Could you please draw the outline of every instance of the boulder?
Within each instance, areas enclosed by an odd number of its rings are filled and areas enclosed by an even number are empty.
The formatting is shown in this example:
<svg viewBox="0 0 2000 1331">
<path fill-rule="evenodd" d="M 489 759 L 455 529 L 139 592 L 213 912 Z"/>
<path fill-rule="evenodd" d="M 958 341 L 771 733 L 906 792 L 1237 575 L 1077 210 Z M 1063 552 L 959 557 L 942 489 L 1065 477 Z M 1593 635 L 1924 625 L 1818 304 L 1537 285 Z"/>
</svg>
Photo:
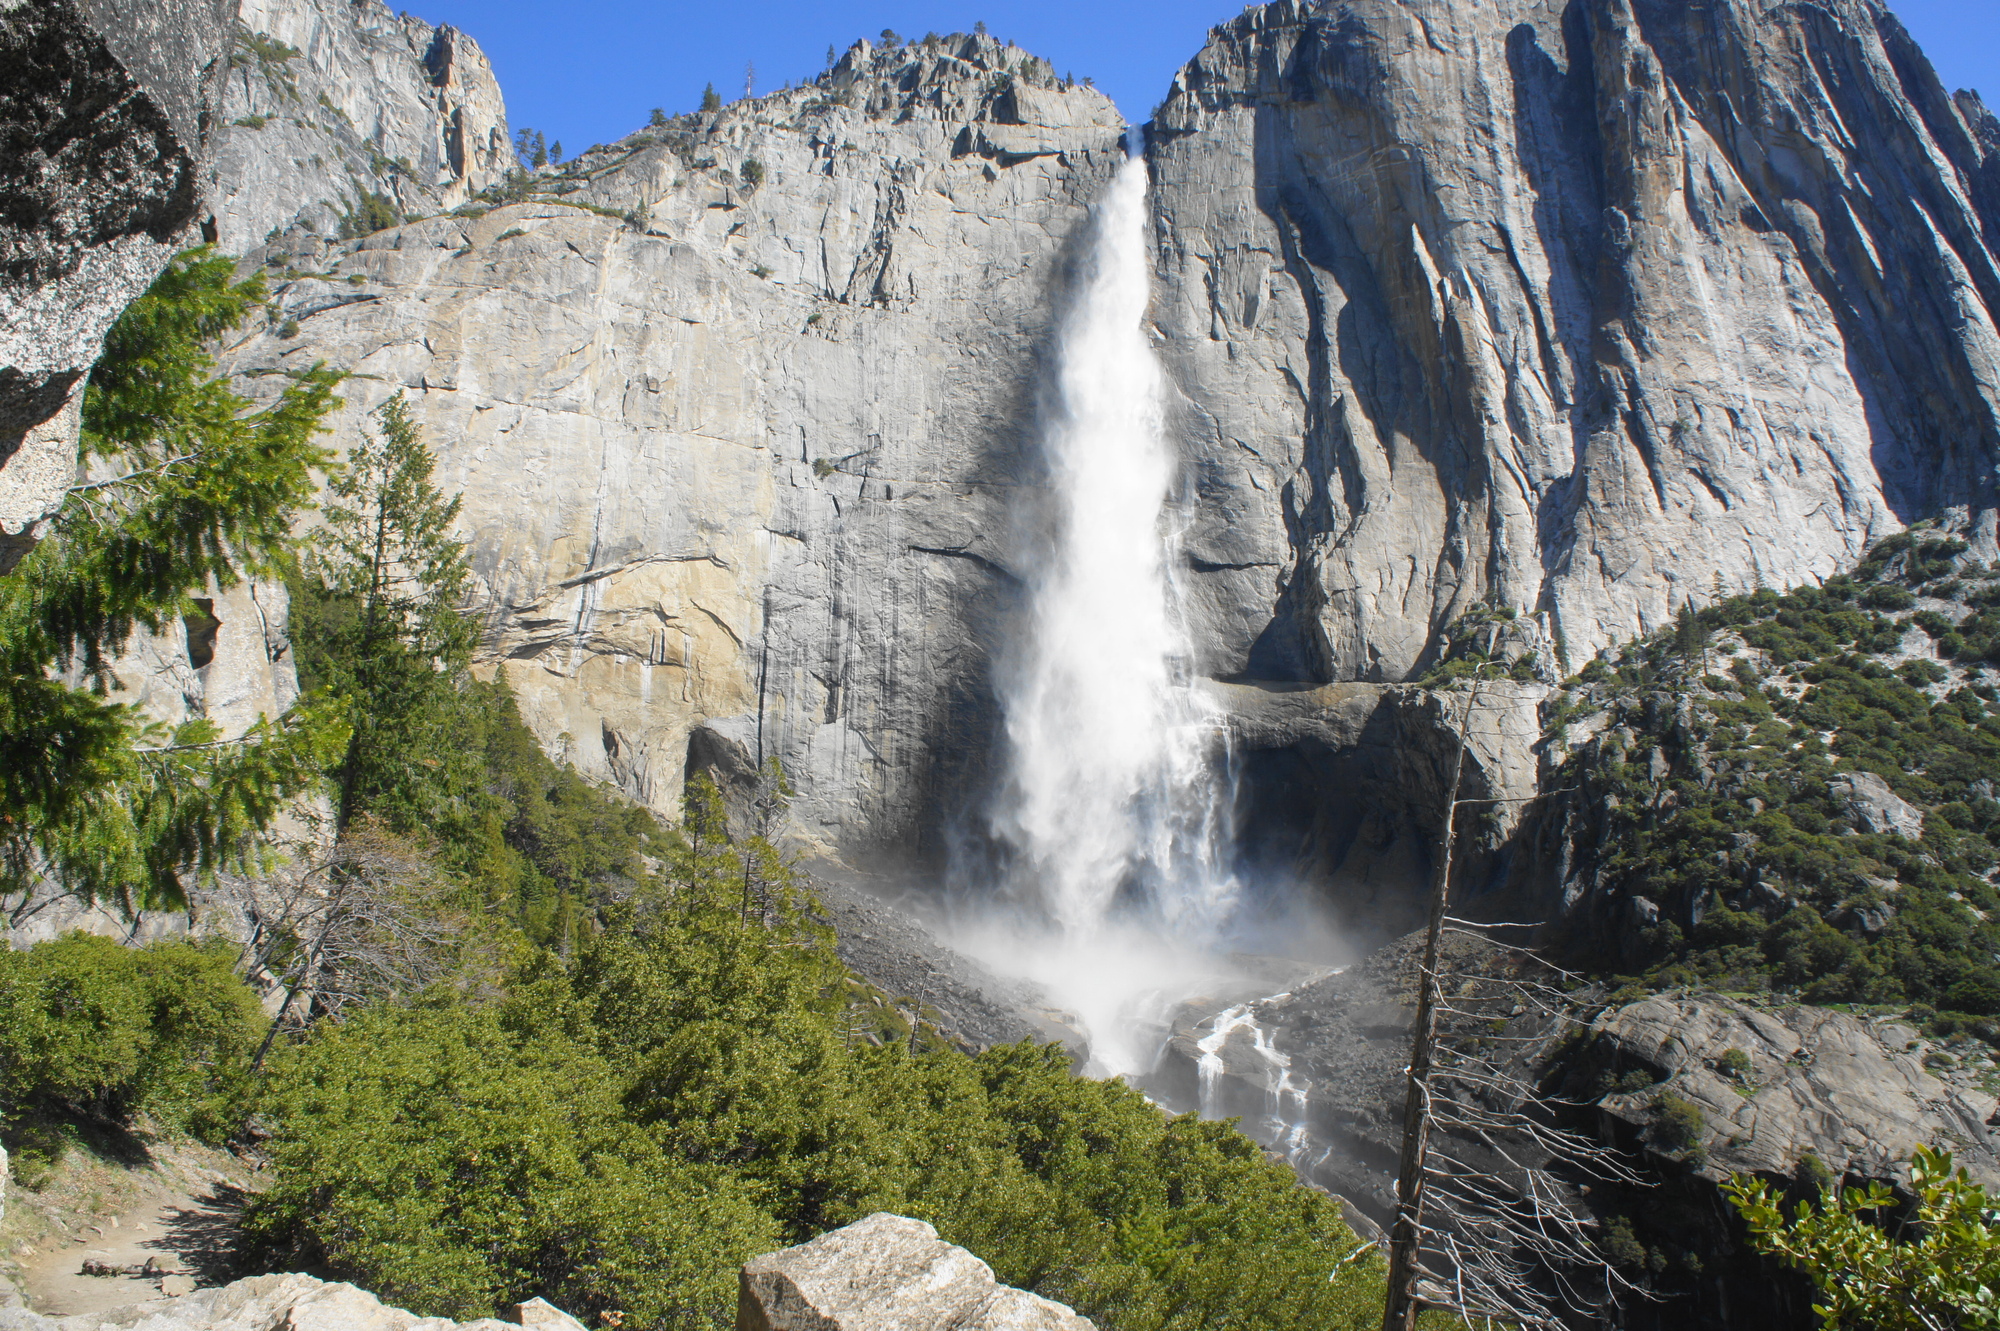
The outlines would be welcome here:
<svg viewBox="0 0 2000 1331">
<path fill-rule="evenodd" d="M 0 120 L 10 131 L 0 150 L 0 573 L 19 561 L 75 476 L 79 393 L 110 325 L 187 240 L 202 211 L 217 95 L 227 40 L 226 6 L 215 0 L 0 0 Z"/>
<path fill-rule="evenodd" d="M 1842 803 L 1861 831 L 1873 834 L 1898 834 L 1912 841 L 1920 840 L 1923 832 L 1923 816 L 1921 811 L 1896 795 L 1883 778 L 1872 772 L 1842 774 L 1829 782 L 1829 792 Z"/>
<path fill-rule="evenodd" d="M 929 1223 L 879 1212 L 807 1243 L 752 1259 L 741 1271 L 737 1331 L 1090 1331 L 1094 1324 L 1065 1306 L 1021 1290 L 998 1285 L 989 1266 L 966 1250 L 943 1242 Z"/>
</svg>

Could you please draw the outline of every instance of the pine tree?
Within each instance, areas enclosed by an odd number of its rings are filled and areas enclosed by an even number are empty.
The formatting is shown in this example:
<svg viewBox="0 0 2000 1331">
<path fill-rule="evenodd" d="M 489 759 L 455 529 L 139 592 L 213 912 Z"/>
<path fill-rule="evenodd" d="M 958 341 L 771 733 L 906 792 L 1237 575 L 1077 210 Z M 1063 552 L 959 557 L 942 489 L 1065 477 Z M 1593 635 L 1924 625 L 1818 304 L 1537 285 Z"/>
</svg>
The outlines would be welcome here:
<svg viewBox="0 0 2000 1331">
<path fill-rule="evenodd" d="M 663 108 L 656 107 L 652 109 L 648 126 L 655 129 L 666 128 L 668 124 L 668 118 Z"/>
<path fill-rule="evenodd" d="M 461 500 L 445 497 L 430 479 L 435 464 L 400 392 L 375 412 L 381 431 L 350 451 L 347 468 L 329 481 L 324 523 L 306 559 L 295 630 L 304 682 L 346 699 L 351 709 L 352 735 L 337 769 L 338 827 L 344 831 L 359 812 L 373 812 L 395 830 L 412 830 L 435 819 L 454 792 L 467 786 L 463 693 L 474 637 L 473 622 L 457 609 L 471 575 L 463 543 L 450 534 Z"/>
<path fill-rule="evenodd" d="M 711 82 L 705 88 L 701 104 L 701 112 L 710 113 L 721 110 L 722 100 Z"/>
<path fill-rule="evenodd" d="M 1709 639 L 1708 629 L 1701 622 L 1693 601 L 1690 597 L 1683 604 L 1675 619 L 1675 646 L 1683 661 L 1692 664 L 1703 655 Z"/>
<path fill-rule="evenodd" d="M 558 164 L 563 160 L 564 153 L 560 141 L 556 140 L 550 144 L 548 151 L 548 162 Z"/>
<path fill-rule="evenodd" d="M 83 458 L 105 477 L 73 486 L 42 543 L 0 584 L 0 897 L 19 910 L 42 878 L 87 899 L 111 898 L 128 909 L 181 903 L 189 876 L 244 862 L 279 811 L 310 787 L 344 738 L 337 708 L 298 708 L 231 740 L 201 717 L 170 729 L 114 698 L 113 662 L 136 629 L 159 633 L 197 609 L 192 598 L 277 572 L 287 555 L 294 519 L 312 498 L 312 471 L 328 458 L 316 441 L 340 376 L 320 365 L 301 373 L 262 410 L 217 376 L 206 346 L 264 303 L 262 277 L 235 283 L 233 261 L 204 247 L 180 255 L 114 325 L 83 401 Z"/>
</svg>

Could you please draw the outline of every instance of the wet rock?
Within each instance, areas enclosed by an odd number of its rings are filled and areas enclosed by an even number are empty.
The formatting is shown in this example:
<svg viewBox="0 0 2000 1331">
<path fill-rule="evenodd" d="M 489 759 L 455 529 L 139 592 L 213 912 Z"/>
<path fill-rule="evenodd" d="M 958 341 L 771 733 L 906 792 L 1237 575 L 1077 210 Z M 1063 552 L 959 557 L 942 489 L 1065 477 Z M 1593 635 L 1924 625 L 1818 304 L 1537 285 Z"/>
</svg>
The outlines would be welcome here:
<svg viewBox="0 0 2000 1331">
<path fill-rule="evenodd" d="M 752 1259 L 741 1270 L 737 1331 L 1089 1331 L 1094 1324 L 1062 1305 L 1018 1289 L 997 1285 L 990 1268 L 971 1253 L 940 1241 L 930 1224 L 880 1212 L 804 1244 Z"/>
<path fill-rule="evenodd" d="M 1042 997 L 1023 982 L 1005 979 L 939 941 L 920 921 L 920 902 L 878 898 L 853 874 L 822 864 L 813 872 L 813 887 L 834 927 L 841 961 L 893 999 L 913 998 L 940 1035 L 971 1052 L 1032 1037 L 1074 1043 L 1074 1033 L 1058 1028 L 1041 1013 Z"/>
</svg>

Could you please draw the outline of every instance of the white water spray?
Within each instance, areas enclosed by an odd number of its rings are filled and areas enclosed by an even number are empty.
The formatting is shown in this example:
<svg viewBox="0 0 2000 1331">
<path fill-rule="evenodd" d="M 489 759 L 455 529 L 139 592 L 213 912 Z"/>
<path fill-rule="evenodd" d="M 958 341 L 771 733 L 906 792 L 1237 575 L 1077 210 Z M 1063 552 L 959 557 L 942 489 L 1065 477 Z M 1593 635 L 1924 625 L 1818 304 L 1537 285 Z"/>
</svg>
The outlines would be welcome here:
<svg viewBox="0 0 2000 1331">
<path fill-rule="evenodd" d="M 1135 1005 L 1160 994 L 1158 959 L 1189 981 L 1186 963 L 1210 943 L 1236 903 L 1239 886 L 1231 871 L 1231 796 L 1218 715 L 1194 690 L 1177 577 L 1180 534 L 1168 511 L 1180 464 L 1165 430 L 1166 379 L 1145 331 L 1150 294 L 1148 179 L 1144 154 L 1134 150 L 1095 209 L 1074 301 L 1059 329 L 1055 374 L 1041 419 L 1047 480 L 1021 560 L 1031 589 L 1025 625 L 999 671 L 1010 767 L 992 815 L 994 837 L 1007 848 L 1011 895 L 1037 903 L 1057 934 L 1029 970 L 1082 1012 L 1097 1065 L 1111 1073 L 1143 1072 L 1150 1050 L 1131 1036 Z"/>
</svg>

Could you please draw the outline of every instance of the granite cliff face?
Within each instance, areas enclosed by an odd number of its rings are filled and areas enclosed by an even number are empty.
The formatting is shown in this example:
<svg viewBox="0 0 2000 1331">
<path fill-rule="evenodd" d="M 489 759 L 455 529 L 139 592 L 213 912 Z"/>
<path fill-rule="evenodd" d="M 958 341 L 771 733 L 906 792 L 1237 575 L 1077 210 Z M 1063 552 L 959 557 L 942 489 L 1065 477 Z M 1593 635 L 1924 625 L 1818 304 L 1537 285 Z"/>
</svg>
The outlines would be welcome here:
<svg viewBox="0 0 2000 1331">
<path fill-rule="evenodd" d="M 1222 26 L 1176 79 L 1150 130 L 1158 235 L 1157 331 L 1178 386 L 1200 672 L 1296 684 L 1402 681 L 1435 657 L 1446 624 L 1489 599 L 1525 612 L 1569 664 L 1715 590 L 1820 579 L 1902 521 L 1955 507 L 1990 550 L 2000 351 L 1992 316 L 1999 126 L 1972 97 L 1949 98 L 1895 20 L 1874 0 L 1770 7 L 1657 0 L 1363 0 L 1311 7 L 1281 0 Z M 847 849 L 931 839 L 978 785 L 996 723 L 986 677 L 989 646 L 1012 601 L 1008 494 L 1032 468 L 1030 415 L 1067 251 L 1118 154 L 1116 110 L 1020 51 L 980 37 L 886 51 L 861 43 L 817 83 L 639 134 L 529 182 L 527 201 L 433 217 L 343 244 L 326 239 L 361 192 L 390 192 L 407 212 L 446 206 L 499 172 L 503 114 L 474 48 L 460 35 L 309 0 L 257 0 L 256 41 L 233 73 L 230 130 L 220 226 L 290 276 L 280 297 L 297 339 L 260 331 L 232 352 L 243 371 L 323 357 L 361 371 L 343 438 L 388 391 L 409 391 L 450 484 L 463 487 L 482 578 L 488 665 L 508 669 L 539 732 L 587 771 L 667 810 L 690 763 L 739 776 L 780 755 L 803 788 L 798 821 L 811 839 Z M 1269 735 L 1246 751 L 1300 756 Z"/>
<path fill-rule="evenodd" d="M 223 117 L 230 129 L 219 154 L 218 241 L 226 251 L 240 255 L 290 229 L 328 237 L 339 233 L 345 220 L 365 212 L 371 196 L 403 216 L 421 216 L 456 206 L 513 167 L 503 97 L 484 54 L 467 34 L 392 11 L 379 0 L 241 0 L 223 92 Z"/>
<path fill-rule="evenodd" d="M 383 397 L 407 392 L 449 488 L 463 488 L 492 666 L 506 668 L 533 726 L 581 769 L 671 812 L 691 763 L 738 776 L 780 756 L 803 789 L 794 820 L 806 836 L 849 847 L 936 834 L 991 734 L 983 637 L 1011 588 L 1004 534 L 1033 397 L 1036 351 L 1060 292 L 1064 248 L 1120 153 L 1121 120 L 1102 94 L 1056 84 L 1043 62 L 988 37 L 884 50 L 860 42 L 822 81 L 602 147 L 520 189 L 530 201 L 464 209 L 339 245 L 298 227 L 256 254 L 281 272 L 281 319 L 228 352 L 232 369 L 267 370 L 322 358 L 357 371 L 336 443 L 347 444 Z"/>
<path fill-rule="evenodd" d="M 1949 97 L 1899 23 L 1875 0 L 1770 5 L 1741 0 L 1361 0 L 1312 6 L 1280 0 L 1224 25 L 1178 77 L 1153 126 L 1165 347 L 1187 398 L 1184 433 L 1196 467 L 1211 671 L 1321 680 L 1402 678 L 1435 650 L 1438 628 L 1484 599 L 1540 614 L 1573 666 L 1609 641 L 1658 624 L 1687 597 L 1818 580 L 1850 563 L 1868 537 L 1947 508 L 1969 509 L 1984 550 L 1993 551 L 1997 418 L 1995 121 L 1972 96 Z"/>
</svg>

